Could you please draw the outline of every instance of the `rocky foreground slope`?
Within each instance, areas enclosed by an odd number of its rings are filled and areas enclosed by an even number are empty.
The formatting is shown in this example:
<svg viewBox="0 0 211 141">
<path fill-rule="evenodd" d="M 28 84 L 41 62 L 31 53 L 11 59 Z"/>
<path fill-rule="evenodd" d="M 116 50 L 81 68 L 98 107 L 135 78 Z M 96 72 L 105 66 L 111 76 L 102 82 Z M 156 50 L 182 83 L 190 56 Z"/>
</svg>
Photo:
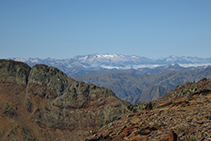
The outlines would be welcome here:
<svg viewBox="0 0 211 141">
<path fill-rule="evenodd" d="M 153 101 L 148 103 L 144 102 L 139 102 L 133 109 L 138 112 L 129 115 L 125 118 L 121 120 L 110 123 L 109 126 L 102 127 L 100 130 L 94 130 L 93 135 L 88 138 L 87 137 L 87 141 L 104 141 L 109 140 L 118 141 L 122 140 L 135 141 L 139 141 L 141 140 L 148 141 L 210 141 L 211 140 L 211 79 L 204 79 L 196 83 L 187 83 L 177 87 L 176 89 L 165 95 Z"/>
<path fill-rule="evenodd" d="M 92 84 L 89 85 L 83 82 L 78 82 L 68 77 L 61 71 L 55 68 L 44 65 L 36 65 L 31 68 L 26 64 L 19 62 L 4 60 L 0 60 L 0 140 L 68 140 L 79 141 L 83 140 L 90 141 L 100 141 L 113 140 L 119 141 L 123 140 L 136 141 L 143 140 L 176 141 L 180 140 L 193 141 L 202 140 L 207 141 L 211 140 L 211 79 L 203 79 L 197 83 L 191 82 L 179 86 L 174 90 L 167 94 L 151 102 L 140 102 L 135 105 L 131 105 L 117 98 L 111 90 L 104 88 L 98 87 Z"/>
<path fill-rule="evenodd" d="M 83 82 L 78 82 L 68 77 L 61 71 L 56 68 L 45 66 L 47 65 L 36 65 L 31 68 L 26 64 L 9 60 L 0 60 L 0 140 L 77 140 L 81 141 L 91 134 L 90 130 L 98 129 L 103 126 L 105 126 L 116 119 L 121 119 L 125 113 L 129 112 L 128 107 L 130 104 L 120 100 L 115 95 L 111 90 L 93 85 L 89 85 Z"/>
</svg>

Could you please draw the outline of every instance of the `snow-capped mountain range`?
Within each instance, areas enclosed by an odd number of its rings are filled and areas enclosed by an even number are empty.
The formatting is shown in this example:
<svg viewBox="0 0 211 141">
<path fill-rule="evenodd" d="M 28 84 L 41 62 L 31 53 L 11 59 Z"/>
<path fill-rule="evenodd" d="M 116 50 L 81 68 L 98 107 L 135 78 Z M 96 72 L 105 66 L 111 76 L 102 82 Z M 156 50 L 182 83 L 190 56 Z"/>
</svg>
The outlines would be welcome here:
<svg viewBox="0 0 211 141">
<path fill-rule="evenodd" d="M 66 73 L 70 75 L 79 74 L 81 74 L 85 73 L 84 71 L 99 70 L 114 69 L 122 70 L 131 69 L 149 68 L 153 68 L 167 65 L 178 64 L 179 66 L 186 67 L 206 66 L 211 65 L 211 57 L 207 58 L 190 57 L 180 56 L 171 56 L 164 58 L 150 58 L 142 57 L 134 55 L 109 54 L 91 54 L 89 55 L 81 55 L 66 59 L 58 59 L 48 58 L 44 59 L 34 58 L 9 58 L 13 60 L 24 62 L 31 66 L 35 65 L 36 64 L 45 64 L 47 65 L 56 67 L 62 70 Z"/>
</svg>

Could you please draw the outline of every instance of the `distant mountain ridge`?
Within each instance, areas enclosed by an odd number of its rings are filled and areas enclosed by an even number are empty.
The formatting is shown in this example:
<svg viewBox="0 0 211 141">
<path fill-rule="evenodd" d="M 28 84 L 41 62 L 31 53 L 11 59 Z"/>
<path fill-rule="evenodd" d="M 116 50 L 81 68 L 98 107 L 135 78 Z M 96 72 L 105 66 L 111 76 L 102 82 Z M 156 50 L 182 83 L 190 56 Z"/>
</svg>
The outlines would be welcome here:
<svg viewBox="0 0 211 141">
<path fill-rule="evenodd" d="M 177 86 L 185 83 L 188 82 L 198 81 L 205 77 L 207 78 L 211 78 L 211 66 L 204 68 L 182 68 L 178 70 L 172 70 L 165 72 L 150 74 L 141 75 L 133 73 L 96 73 L 72 76 L 75 80 L 79 81 L 83 81 L 87 83 L 92 84 L 92 83 L 98 86 L 105 87 L 110 89 L 120 98 L 129 102 L 133 104 L 137 103 L 139 101 L 150 101 L 155 99 L 169 92 L 173 89 L 177 87 Z"/>
<path fill-rule="evenodd" d="M 209 58 L 188 57 L 182 56 L 171 56 L 164 58 L 149 58 L 132 55 L 110 54 L 92 54 L 88 55 L 82 55 L 76 56 L 72 58 L 66 59 L 58 59 L 48 58 L 44 59 L 34 58 L 13 58 L 13 60 L 23 62 L 27 64 L 32 67 L 37 64 L 43 64 L 54 67 L 58 68 L 70 76 L 78 81 L 82 81 L 111 89 L 118 97 L 134 104 L 141 100 L 145 101 L 149 101 L 161 96 L 165 94 L 177 86 L 189 81 L 199 80 L 205 77 L 211 78 L 210 72 L 209 70 L 207 74 L 202 72 L 205 69 L 210 70 L 211 61 L 211 57 Z"/>
<path fill-rule="evenodd" d="M 147 73 L 150 73 L 149 69 L 151 69 L 162 66 L 171 65 L 177 64 L 182 67 L 194 67 L 198 66 L 211 65 L 211 57 L 207 58 L 190 57 L 180 56 L 171 56 L 164 58 L 152 58 L 142 57 L 134 55 L 109 54 L 91 54 L 87 55 L 79 55 L 72 58 L 62 59 L 58 59 L 48 58 L 44 59 L 34 58 L 9 58 L 16 61 L 20 61 L 26 63 L 31 67 L 35 65 L 36 64 L 45 64 L 51 66 L 57 67 L 63 71 L 68 75 L 77 75 L 97 72 L 100 71 L 121 70 L 121 71 L 130 70 L 136 71 L 139 69 L 147 68 Z M 142 74 L 142 71 L 137 73 Z"/>
</svg>

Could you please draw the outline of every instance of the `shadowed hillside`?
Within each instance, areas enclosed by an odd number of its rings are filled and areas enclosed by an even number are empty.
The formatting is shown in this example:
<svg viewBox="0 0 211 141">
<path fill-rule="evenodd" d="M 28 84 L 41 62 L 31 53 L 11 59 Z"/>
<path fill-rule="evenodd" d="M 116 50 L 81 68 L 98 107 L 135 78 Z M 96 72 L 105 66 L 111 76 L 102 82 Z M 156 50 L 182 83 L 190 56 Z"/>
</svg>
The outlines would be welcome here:
<svg viewBox="0 0 211 141">
<path fill-rule="evenodd" d="M 206 69 L 183 69 L 176 71 L 177 70 L 147 75 L 140 75 L 132 73 L 98 73 L 82 75 L 72 76 L 75 79 L 79 81 L 83 81 L 87 83 L 92 83 L 98 86 L 105 87 L 110 89 L 120 98 L 130 102 L 134 104 L 138 102 L 139 101 L 150 101 L 155 99 L 169 92 L 177 86 L 185 83 L 188 82 L 198 81 L 204 77 L 211 78 L 211 67 L 207 67 Z"/>
</svg>

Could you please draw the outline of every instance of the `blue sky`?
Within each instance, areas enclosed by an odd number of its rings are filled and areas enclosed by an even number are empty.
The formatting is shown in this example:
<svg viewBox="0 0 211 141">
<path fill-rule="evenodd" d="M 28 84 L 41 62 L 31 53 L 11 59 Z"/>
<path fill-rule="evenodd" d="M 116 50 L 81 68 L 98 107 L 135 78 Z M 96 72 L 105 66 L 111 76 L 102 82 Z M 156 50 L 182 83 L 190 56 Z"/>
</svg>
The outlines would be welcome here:
<svg viewBox="0 0 211 141">
<path fill-rule="evenodd" d="M 61 59 L 64 58 L 70 58 L 79 55 L 98 53 L 103 54 L 107 53 L 114 54 L 135 55 L 149 57 L 166 57 L 171 55 L 180 56 L 184 56 L 211 57 L 211 0 L 122 0 L 0 0 L 0 58 L 21 57 L 25 58 L 32 57 L 46 58 L 48 57 Z"/>
</svg>

